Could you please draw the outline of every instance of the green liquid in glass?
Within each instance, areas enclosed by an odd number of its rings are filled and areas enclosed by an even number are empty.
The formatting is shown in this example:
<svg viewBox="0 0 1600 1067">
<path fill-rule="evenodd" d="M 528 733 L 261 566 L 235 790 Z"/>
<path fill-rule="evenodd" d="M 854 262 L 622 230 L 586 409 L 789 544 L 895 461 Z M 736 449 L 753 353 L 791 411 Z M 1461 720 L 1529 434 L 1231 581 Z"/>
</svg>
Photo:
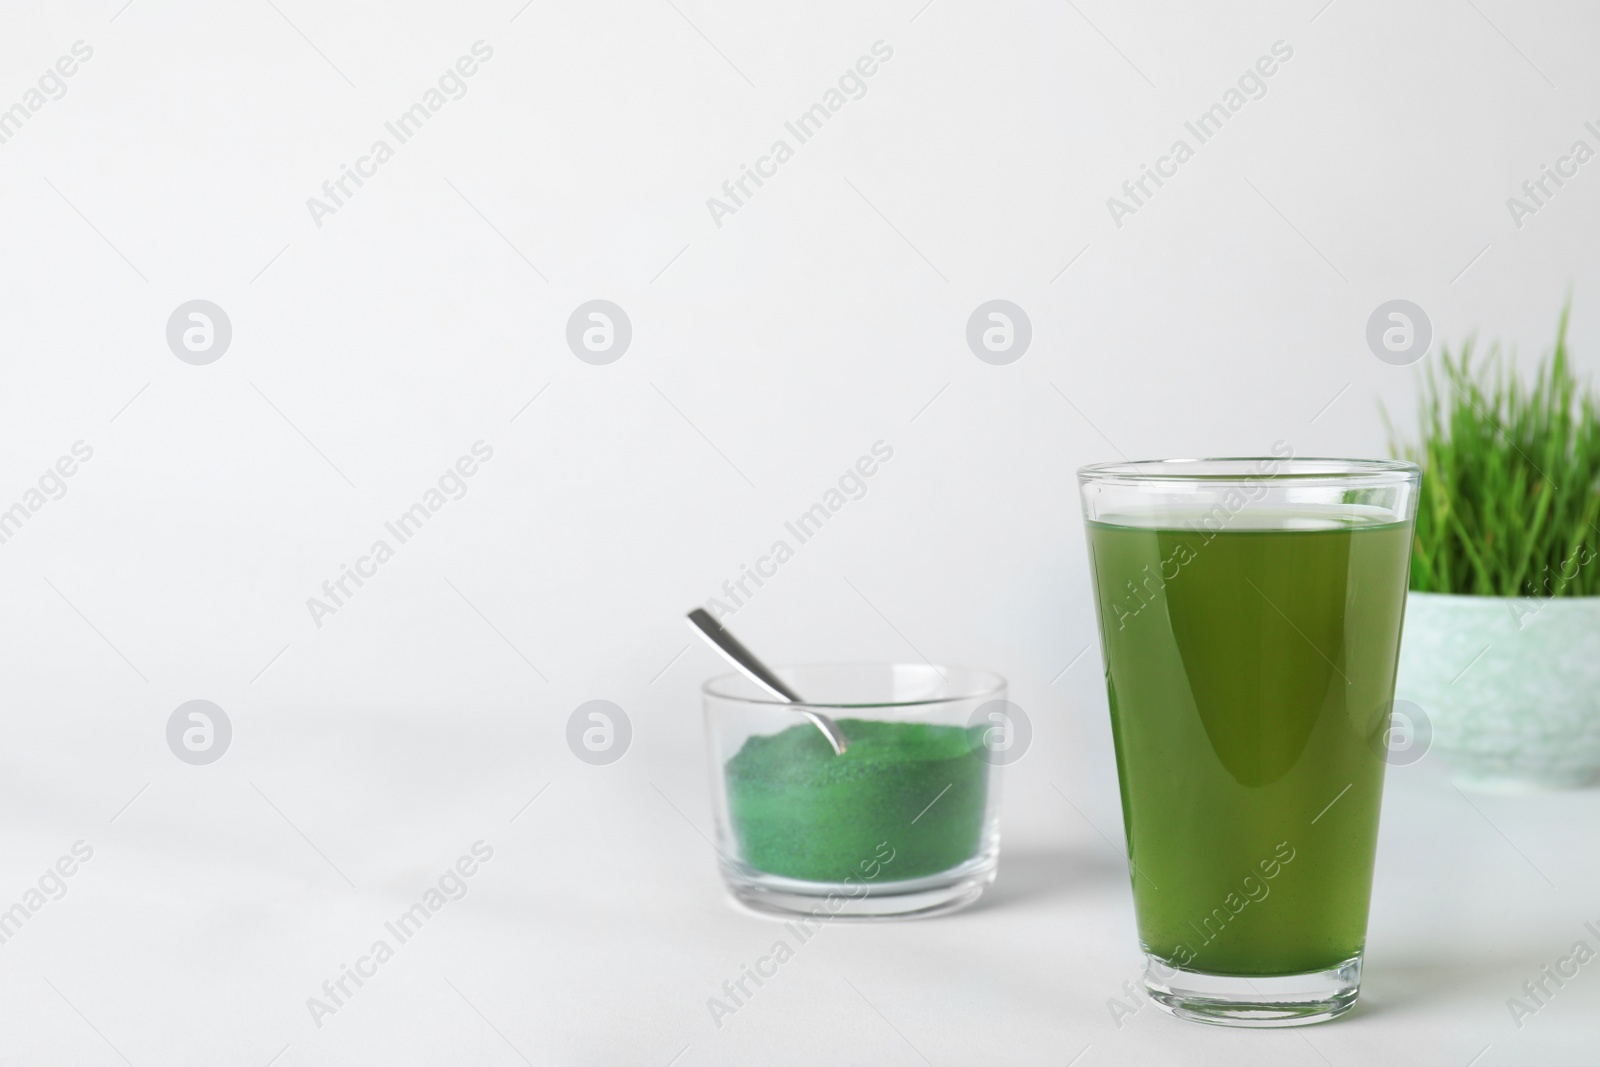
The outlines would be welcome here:
<svg viewBox="0 0 1600 1067">
<path fill-rule="evenodd" d="M 1211 974 L 1256 976 L 1299 974 L 1330 967 L 1359 954 L 1364 946 L 1382 789 L 1384 738 L 1393 690 L 1409 560 L 1409 524 L 1365 522 L 1353 512 L 1341 518 L 1285 514 L 1218 532 L 1176 521 L 1161 530 L 1090 521 L 1088 529 L 1140 939 L 1148 952 L 1172 964 Z"/>
</svg>

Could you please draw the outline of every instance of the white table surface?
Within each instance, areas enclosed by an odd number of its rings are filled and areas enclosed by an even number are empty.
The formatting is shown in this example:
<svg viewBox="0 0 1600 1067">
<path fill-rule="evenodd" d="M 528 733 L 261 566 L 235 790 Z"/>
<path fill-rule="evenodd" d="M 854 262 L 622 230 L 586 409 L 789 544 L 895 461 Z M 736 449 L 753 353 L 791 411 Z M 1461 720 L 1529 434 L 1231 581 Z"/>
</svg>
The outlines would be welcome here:
<svg viewBox="0 0 1600 1067">
<path fill-rule="evenodd" d="M 23 718 L 10 741 L 1 811 L 9 846 L 0 865 L 0 907 L 20 899 L 36 876 L 81 838 L 95 853 L 0 949 L 0 985 L 8 1005 L 3 1064 L 644 1064 L 1257 1064 L 1593 1064 L 1600 1053 L 1600 960 L 1589 964 L 1519 1030 L 1506 1000 L 1600 923 L 1600 791 L 1507 798 L 1458 794 L 1433 756 L 1389 774 L 1362 1002 L 1344 1021 L 1292 1032 L 1234 1031 L 1179 1022 L 1146 1005 L 1130 1016 L 1110 1007 L 1139 969 L 1124 865 L 1100 831 L 1120 838 L 1106 776 L 1067 780 L 1037 751 L 1010 772 L 999 882 L 975 908 L 936 921 L 825 927 L 732 1017 L 715 1026 L 706 1001 L 785 931 L 726 902 L 707 842 L 709 804 L 691 710 L 669 734 L 636 720 L 636 748 L 612 767 L 587 767 L 561 748 L 550 724 L 526 717 L 463 713 L 455 726 L 399 714 L 324 715 L 269 709 L 235 715 L 235 748 L 211 767 L 187 767 L 156 747 L 146 723 L 108 707 L 102 716 Z M 369 948 L 439 874 L 481 838 L 494 849 L 461 898 L 446 905 L 334 1014 L 314 1024 L 306 1000 Z"/>
</svg>

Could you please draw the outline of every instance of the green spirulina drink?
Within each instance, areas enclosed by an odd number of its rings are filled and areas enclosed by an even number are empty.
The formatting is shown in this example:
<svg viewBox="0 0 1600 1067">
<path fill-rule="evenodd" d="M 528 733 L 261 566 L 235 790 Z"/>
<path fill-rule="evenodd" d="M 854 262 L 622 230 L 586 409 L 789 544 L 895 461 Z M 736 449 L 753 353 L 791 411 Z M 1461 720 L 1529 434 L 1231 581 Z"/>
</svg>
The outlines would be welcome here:
<svg viewBox="0 0 1600 1067">
<path fill-rule="evenodd" d="M 1231 976 L 1299 975 L 1358 959 L 1364 946 L 1384 768 L 1384 743 L 1395 676 L 1410 549 L 1410 524 L 1379 508 L 1279 508 L 1262 511 L 1211 509 L 1209 521 L 1168 509 L 1159 522 L 1102 515 L 1088 530 L 1140 938 L 1150 956 L 1190 971 Z"/>
</svg>

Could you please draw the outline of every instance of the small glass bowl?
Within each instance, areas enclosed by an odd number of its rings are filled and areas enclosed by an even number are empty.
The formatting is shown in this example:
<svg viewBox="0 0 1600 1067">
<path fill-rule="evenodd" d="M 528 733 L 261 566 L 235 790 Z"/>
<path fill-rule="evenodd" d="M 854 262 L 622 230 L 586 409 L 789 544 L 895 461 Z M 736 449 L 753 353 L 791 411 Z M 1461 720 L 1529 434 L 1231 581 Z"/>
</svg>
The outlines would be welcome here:
<svg viewBox="0 0 1600 1067">
<path fill-rule="evenodd" d="M 993 746 L 997 723 L 1008 731 L 1005 679 L 990 672 L 925 664 L 870 663 L 794 666 L 775 670 L 807 703 L 798 706 L 776 699 L 740 674 L 719 675 L 703 686 L 716 836 L 722 871 L 735 900 L 753 910 L 773 916 L 812 916 L 819 920 L 924 917 L 954 911 L 975 901 L 994 879 L 998 857 L 999 765 Z M 822 732 L 795 708 L 804 706 L 835 719 L 849 743 L 844 755 L 835 755 Z"/>
</svg>

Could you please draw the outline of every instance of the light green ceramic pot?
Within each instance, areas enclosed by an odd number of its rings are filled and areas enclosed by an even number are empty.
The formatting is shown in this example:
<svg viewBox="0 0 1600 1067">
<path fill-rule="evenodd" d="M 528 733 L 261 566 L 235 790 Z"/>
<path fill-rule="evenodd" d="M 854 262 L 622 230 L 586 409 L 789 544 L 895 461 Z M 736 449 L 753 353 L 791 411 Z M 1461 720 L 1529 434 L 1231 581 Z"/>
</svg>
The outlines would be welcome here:
<svg viewBox="0 0 1600 1067">
<path fill-rule="evenodd" d="M 1434 750 L 1446 758 L 1459 785 L 1501 791 L 1579 787 L 1600 782 L 1600 596 L 1529 598 L 1413 593 L 1408 596 L 1396 696 L 1418 704 L 1431 722 Z"/>
</svg>

